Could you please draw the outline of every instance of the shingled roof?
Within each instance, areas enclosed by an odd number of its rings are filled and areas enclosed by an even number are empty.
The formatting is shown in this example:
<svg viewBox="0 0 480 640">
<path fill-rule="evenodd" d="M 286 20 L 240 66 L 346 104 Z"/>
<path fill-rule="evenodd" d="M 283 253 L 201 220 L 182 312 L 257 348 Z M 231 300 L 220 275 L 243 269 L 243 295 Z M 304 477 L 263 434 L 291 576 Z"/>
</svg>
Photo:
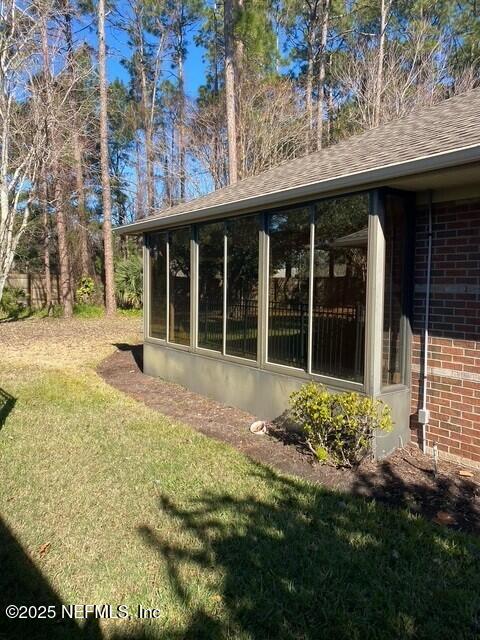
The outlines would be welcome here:
<svg viewBox="0 0 480 640">
<path fill-rule="evenodd" d="M 314 195 L 340 188 L 367 184 L 382 176 L 389 178 L 413 174 L 422 170 L 431 170 L 462 163 L 480 160 L 480 88 L 451 98 L 437 105 L 418 109 L 404 117 L 347 139 L 329 147 L 300 158 L 289 161 L 262 173 L 198 198 L 161 211 L 138 222 L 126 225 L 119 230 L 135 232 L 175 222 L 192 217 L 185 214 L 198 214 L 198 218 L 218 215 L 234 209 L 238 212 L 294 198 L 301 195 Z"/>
</svg>

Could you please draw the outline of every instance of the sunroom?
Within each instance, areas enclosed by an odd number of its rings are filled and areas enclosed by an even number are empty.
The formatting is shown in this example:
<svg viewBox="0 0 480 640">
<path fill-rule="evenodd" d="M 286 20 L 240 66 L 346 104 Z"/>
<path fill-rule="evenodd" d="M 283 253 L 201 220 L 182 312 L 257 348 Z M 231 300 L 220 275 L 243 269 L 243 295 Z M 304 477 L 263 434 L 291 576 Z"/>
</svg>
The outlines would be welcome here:
<svg viewBox="0 0 480 640">
<path fill-rule="evenodd" d="M 428 108 L 227 187 L 123 226 L 119 232 L 144 235 L 144 373 L 174 382 L 265 419 L 275 419 L 287 410 L 290 393 L 311 379 L 333 390 L 354 390 L 386 402 L 391 407 L 395 426 L 393 432 L 376 437 L 375 452 L 379 458 L 410 439 L 410 417 L 414 412 L 425 427 L 429 417 L 427 384 L 428 324 L 434 322 L 436 341 L 447 334 L 456 354 L 458 341 L 470 339 L 462 328 L 475 311 L 471 298 L 472 277 L 463 268 L 448 270 L 449 258 L 436 257 L 439 266 L 431 270 L 433 293 L 444 290 L 445 306 L 429 316 L 431 220 L 441 203 L 466 202 L 465 211 L 470 211 L 469 199 L 478 196 L 480 134 L 477 90 Z M 435 229 L 437 246 L 449 239 L 451 256 L 455 262 L 455 212 Z M 454 377 L 477 374 L 450 369 L 464 366 L 451 354 L 449 371 L 433 359 L 439 389 Z M 458 326 L 453 336 L 446 321 L 454 311 Z M 432 429 L 443 423 L 437 414 Z M 468 267 L 475 270 L 474 254 Z M 444 399 L 431 407 L 436 411 Z"/>
<path fill-rule="evenodd" d="M 289 394 L 309 378 L 337 390 L 354 390 L 374 396 L 406 394 L 405 362 L 408 334 L 407 282 L 408 274 L 408 196 L 397 190 L 376 189 L 251 213 L 169 227 L 145 234 L 145 372 L 173 380 L 190 388 L 268 419 L 281 415 L 287 407 Z"/>
</svg>

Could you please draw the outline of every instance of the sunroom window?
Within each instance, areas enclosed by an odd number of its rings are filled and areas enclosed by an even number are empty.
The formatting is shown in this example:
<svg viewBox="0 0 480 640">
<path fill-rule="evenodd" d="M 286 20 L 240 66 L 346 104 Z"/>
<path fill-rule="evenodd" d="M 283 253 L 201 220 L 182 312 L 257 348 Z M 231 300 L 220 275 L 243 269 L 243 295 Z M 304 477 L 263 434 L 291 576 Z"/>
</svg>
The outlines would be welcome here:
<svg viewBox="0 0 480 640">
<path fill-rule="evenodd" d="M 198 347 L 221 351 L 223 347 L 224 261 L 224 222 L 198 225 Z"/>
<path fill-rule="evenodd" d="M 167 319 L 167 259 L 166 255 L 167 241 L 167 233 L 156 233 L 149 236 L 150 285 L 150 298 L 149 305 L 150 313 L 149 324 L 151 337 L 162 339 L 166 339 Z"/>
<path fill-rule="evenodd" d="M 231 219 L 226 223 L 227 239 L 227 293 L 226 316 L 226 354 L 253 360 L 257 360 L 258 306 L 259 224 L 259 215 Z"/>
<path fill-rule="evenodd" d="M 178 344 L 190 345 L 190 271 L 190 239 L 191 231 L 189 226 L 169 232 L 169 301 L 168 312 L 169 322 L 168 341 Z"/>
<path fill-rule="evenodd" d="M 272 214 L 269 218 L 269 241 L 270 245 L 269 260 L 268 338 L 268 362 L 300 368 L 307 368 L 308 330 L 309 271 L 310 259 L 310 229 L 311 211 L 308 207 Z"/>
<path fill-rule="evenodd" d="M 321 201 L 316 205 L 315 218 L 315 239 L 312 318 L 312 372 L 328 376 L 355 381 L 363 381 L 364 359 L 368 232 L 368 196 L 364 194 Z"/>
</svg>

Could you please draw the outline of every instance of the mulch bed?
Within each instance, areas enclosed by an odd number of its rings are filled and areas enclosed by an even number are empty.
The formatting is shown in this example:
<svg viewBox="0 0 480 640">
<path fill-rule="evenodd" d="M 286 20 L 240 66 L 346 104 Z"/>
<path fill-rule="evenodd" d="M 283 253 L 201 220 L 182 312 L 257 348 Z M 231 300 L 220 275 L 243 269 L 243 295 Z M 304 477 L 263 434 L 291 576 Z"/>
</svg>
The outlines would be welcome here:
<svg viewBox="0 0 480 640">
<path fill-rule="evenodd" d="M 281 424 L 268 424 L 268 435 L 261 436 L 252 434 L 248 428 L 256 418 L 246 412 L 227 406 L 166 381 L 142 374 L 142 345 L 117 345 L 118 350 L 100 364 L 97 372 L 111 385 L 174 420 L 186 423 L 208 436 L 230 444 L 256 461 L 329 488 L 377 500 L 392 506 L 405 508 L 429 518 L 441 525 L 480 534 L 480 471 L 463 469 L 457 465 L 444 461 L 439 462 L 437 475 L 434 474 L 432 459 L 424 455 L 415 446 L 408 446 L 395 452 L 380 462 L 366 461 L 355 470 L 339 469 L 316 463 L 299 435 L 285 430 Z"/>
</svg>

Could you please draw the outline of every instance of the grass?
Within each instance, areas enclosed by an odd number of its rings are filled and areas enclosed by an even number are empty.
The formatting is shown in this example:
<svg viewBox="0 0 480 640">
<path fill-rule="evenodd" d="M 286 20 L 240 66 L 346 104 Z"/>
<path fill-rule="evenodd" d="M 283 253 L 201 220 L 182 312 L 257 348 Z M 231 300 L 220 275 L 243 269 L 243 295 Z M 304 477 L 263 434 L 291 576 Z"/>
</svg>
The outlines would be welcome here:
<svg viewBox="0 0 480 640">
<path fill-rule="evenodd" d="M 47 308 L 35 309 L 26 306 L 25 308 L 19 308 L 12 316 L 0 310 L 0 321 L 13 321 L 29 319 L 41 319 L 49 316 Z M 105 310 L 104 306 L 79 303 L 74 305 L 73 312 L 74 317 L 82 319 L 102 318 L 105 314 Z M 143 309 L 116 308 L 118 317 L 133 318 L 141 318 L 143 315 Z M 56 318 L 61 318 L 63 315 L 62 307 L 56 304 L 50 312 L 50 316 Z"/>
<path fill-rule="evenodd" d="M 480 546 L 477 539 L 446 530 L 408 512 L 389 510 L 373 503 L 330 492 L 256 464 L 228 446 L 206 438 L 185 425 L 173 423 L 106 385 L 95 373 L 93 366 L 112 349 L 111 343 L 133 340 L 139 321 L 127 318 L 113 320 L 36 320 L 0 327 L 5 346 L 0 366 L 5 411 L 0 413 L 0 499 L 3 523 L 0 527 L 0 603 L 106 603 L 161 608 L 161 619 L 154 621 L 103 621 L 97 624 L 36 622 L 25 631 L 28 620 L 10 624 L 0 617 L 0 637 L 59 638 L 257 639 L 318 639 L 477 638 L 480 630 Z"/>
<path fill-rule="evenodd" d="M 97 318 L 103 317 L 105 313 L 105 310 L 103 306 L 82 303 L 78 303 L 74 305 L 73 312 L 74 316 L 82 319 Z"/>
</svg>

